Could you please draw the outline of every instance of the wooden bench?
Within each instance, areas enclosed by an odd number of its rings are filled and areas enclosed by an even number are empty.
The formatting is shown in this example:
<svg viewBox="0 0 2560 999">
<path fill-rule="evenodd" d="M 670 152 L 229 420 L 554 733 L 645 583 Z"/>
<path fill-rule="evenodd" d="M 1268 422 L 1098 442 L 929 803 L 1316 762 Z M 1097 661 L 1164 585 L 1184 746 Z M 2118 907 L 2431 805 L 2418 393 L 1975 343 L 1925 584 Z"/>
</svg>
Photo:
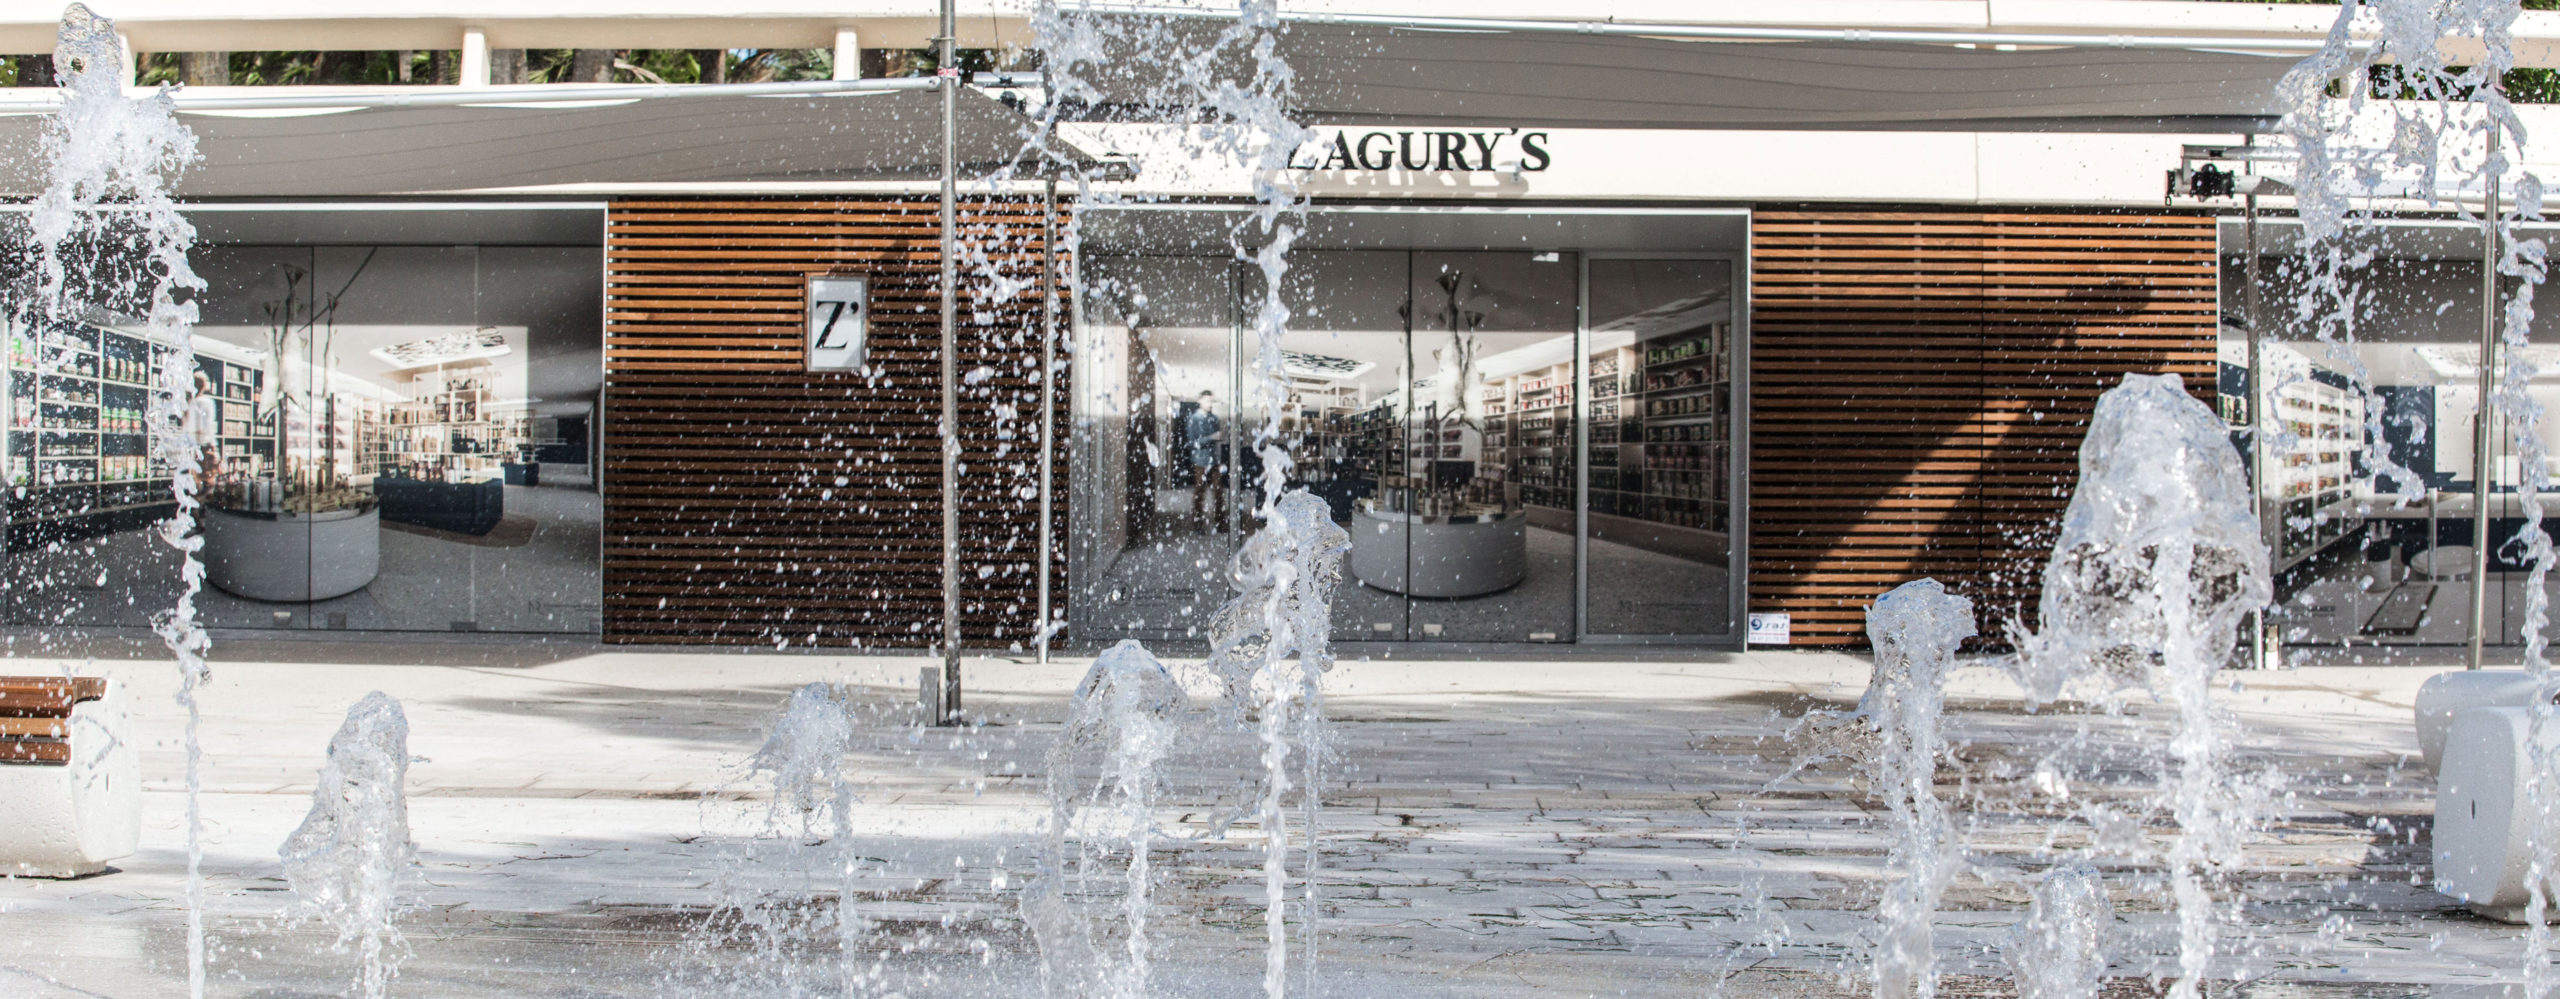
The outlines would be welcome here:
<svg viewBox="0 0 2560 999">
<path fill-rule="evenodd" d="M 0 764 L 17 764 L 67 766 L 73 761 L 69 729 L 74 707 L 83 702 L 103 700 L 107 693 L 107 680 L 94 677 L 0 677 Z"/>
</svg>

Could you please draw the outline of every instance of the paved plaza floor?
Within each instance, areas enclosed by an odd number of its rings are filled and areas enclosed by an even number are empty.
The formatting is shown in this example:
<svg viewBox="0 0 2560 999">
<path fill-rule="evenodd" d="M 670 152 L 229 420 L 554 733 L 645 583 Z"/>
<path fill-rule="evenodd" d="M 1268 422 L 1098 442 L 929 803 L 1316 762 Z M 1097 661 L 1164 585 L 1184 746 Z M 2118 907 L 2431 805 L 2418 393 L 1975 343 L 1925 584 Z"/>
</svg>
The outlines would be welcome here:
<svg viewBox="0 0 2560 999">
<path fill-rule="evenodd" d="M 856 822 L 870 995 L 1037 996 L 1038 959 L 1016 905 L 1040 858 L 1043 758 L 1086 660 L 969 660 L 971 728 L 912 726 L 917 658 L 672 653 L 571 645 L 252 640 L 224 645 L 204 700 L 205 910 L 215 943 L 211 995 L 259 997 L 342 995 L 353 965 L 320 926 L 292 922 L 276 849 L 307 810 L 315 772 L 344 710 L 374 689 L 404 701 L 413 732 L 409 795 L 420 866 L 395 996 L 838 995 L 831 941 L 768 951 L 699 941 L 708 914 L 743 890 L 836 898 L 824 833 L 759 835 L 770 804 L 743 766 L 790 690 L 811 680 L 856 683 L 876 722 L 859 734 Z M 1323 809 L 1319 960 L 1302 996 L 1858 995 L 1887 858 L 1879 808 L 1845 772 L 1789 773 L 1793 716 L 1855 700 L 1869 668 L 1861 655 L 1760 651 L 1567 659 L 1374 657 L 1342 663 L 1328 679 L 1333 771 Z M 2214 974 L 2220 995 L 2503 995 L 2520 962 L 2521 931 L 2471 916 L 2426 888 L 2431 780 L 2415 762 L 2410 699 L 2431 668 L 2342 665 L 2236 675 L 2221 699 L 2242 721 L 2241 767 L 2271 767 L 2287 780 L 2263 830 L 2219 889 L 2231 908 Z M 2088 838 L 2060 802 L 2132 793 L 2152 778 L 2120 751 L 2162 739 L 2163 718 L 2140 707 L 2120 718 L 2024 708 L 1994 670 L 1969 669 L 1949 699 L 1956 763 L 1942 775 L 1968 861 L 1945 895 L 1935 934 L 1948 994 L 2009 995 L 1999 949 L 2040 871 Z M 87 660 L 18 655 L 9 673 L 101 672 L 131 685 L 146 753 L 144 849 L 108 874 L 70 881 L 0 880 L 0 996 L 160 996 L 184 994 L 184 789 L 174 669 L 139 645 L 101 644 Z M 1155 995 L 1258 995 L 1263 972 L 1259 832 L 1249 824 L 1156 851 Z M 2115 994 L 2145 994 L 2173 960 L 2175 925 L 2143 863 L 2102 859 L 2117 915 L 2108 930 Z M 1252 750 L 1205 737 L 1177 748 L 1160 819 L 1170 833 L 1200 833 Z M 2059 789 L 2033 772 L 2057 746 L 2103 762 Z"/>
</svg>

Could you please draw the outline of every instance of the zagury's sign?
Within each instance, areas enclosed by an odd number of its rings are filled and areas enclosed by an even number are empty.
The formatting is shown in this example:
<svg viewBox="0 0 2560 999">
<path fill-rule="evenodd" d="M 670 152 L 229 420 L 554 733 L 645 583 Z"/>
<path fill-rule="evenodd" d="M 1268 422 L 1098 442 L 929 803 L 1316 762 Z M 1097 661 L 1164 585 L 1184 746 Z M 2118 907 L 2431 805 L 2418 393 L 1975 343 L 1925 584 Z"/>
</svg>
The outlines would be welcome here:
<svg viewBox="0 0 2560 999">
<path fill-rule="evenodd" d="M 1552 165 L 1548 132 L 1511 128 L 1477 130 L 1331 129 L 1300 149 L 1291 162 L 1291 169 L 1314 172 L 1378 171 L 1439 172 L 1540 172 Z"/>
</svg>

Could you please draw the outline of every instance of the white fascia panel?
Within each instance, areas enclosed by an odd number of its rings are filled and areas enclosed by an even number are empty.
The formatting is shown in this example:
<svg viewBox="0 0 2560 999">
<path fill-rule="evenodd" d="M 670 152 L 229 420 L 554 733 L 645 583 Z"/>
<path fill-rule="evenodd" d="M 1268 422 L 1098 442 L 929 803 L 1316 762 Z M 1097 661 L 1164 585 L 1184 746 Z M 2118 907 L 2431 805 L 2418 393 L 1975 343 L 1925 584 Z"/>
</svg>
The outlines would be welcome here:
<svg viewBox="0 0 2560 999">
<path fill-rule="evenodd" d="M 2163 202 L 2165 172 L 2178 165 L 2183 144 L 2236 144 L 2233 135 L 1975 133 L 1980 165 L 1980 202 L 1984 204 L 2027 204 L 2101 207 L 2156 206 Z"/>
<path fill-rule="evenodd" d="M 1859 200 L 1966 202 L 1978 197 L 1976 149 L 1969 133 L 1941 132 L 1706 131 L 1661 132 L 1596 130 L 1555 132 L 1549 145 L 1555 159 L 1547 171 L 1523 174 L 1512 197 L 1621 198 L 1716 201 Z"/>
<path fill-rule="evenodd" d="M 2332 5 L 2206 2 L 2173 2 L 2169 0 L 1988 0 L 1989 28 L 1996 31 L 2032 32 L 2063 31 L 2114 34 L 2271 34 L 2318 37 L 2325 34 L 2334 22 L 2338 8 Z"/>
<path fill-rule="evenodd" d="M 1455 10 L 1449 0 L 1281 0 L 1285 12 L 1566 21 L 1609 21 L 1652 24 L 1849 28 L 1888 30 L 1981 30 L 1990 24 L 1990 4 L 1981 0 L 1788 0 L 1779 4 L 1761 0 L 1603 0 L 1597 3 L 1565 4 L 1550 0 L 1476 0 Z M 1219 6 L 1202 0 L 1190 0 L 1194 5 Z M 1233 10 L 1233 0 L 1224 0 L 1223 9 Z"/>
</svg>

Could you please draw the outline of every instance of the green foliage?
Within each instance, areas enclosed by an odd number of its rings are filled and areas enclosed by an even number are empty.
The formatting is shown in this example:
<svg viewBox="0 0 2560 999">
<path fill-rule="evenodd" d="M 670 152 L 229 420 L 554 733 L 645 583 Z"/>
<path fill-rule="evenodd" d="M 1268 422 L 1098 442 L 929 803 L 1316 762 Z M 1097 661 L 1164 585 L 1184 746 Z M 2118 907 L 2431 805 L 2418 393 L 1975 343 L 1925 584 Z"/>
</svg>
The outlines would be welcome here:
<svg viewBox="0 0 2560 999">
<path fill-rule="evenodd" d="M 385 85 L 434 83 L 434 52 L 426 49 L 405 53 L 411 77 L 404 82 L 400 77 L 403 53 L 396 51 L 298 51 L 229 52 L 230 85 L 247 86 L 306 84 L 335 85 Z M 179 52 L 143 53 L 138 81 L 146 85 L 184 83 L 183 57 Z"/>
<path fill-rule="evenodd" d="M 733 50 L 728 80 L 733 83 L 781 82 L 805 80 L 825 80 L 833 77 L 833 49 L 767 49 L 763 50 Z"/>
<path fill-rule="evenodd" d="M 15 59 L 0 59 L 0 87 L 15 87 L 18 77 L 18 69 Z"/>
</svg>

